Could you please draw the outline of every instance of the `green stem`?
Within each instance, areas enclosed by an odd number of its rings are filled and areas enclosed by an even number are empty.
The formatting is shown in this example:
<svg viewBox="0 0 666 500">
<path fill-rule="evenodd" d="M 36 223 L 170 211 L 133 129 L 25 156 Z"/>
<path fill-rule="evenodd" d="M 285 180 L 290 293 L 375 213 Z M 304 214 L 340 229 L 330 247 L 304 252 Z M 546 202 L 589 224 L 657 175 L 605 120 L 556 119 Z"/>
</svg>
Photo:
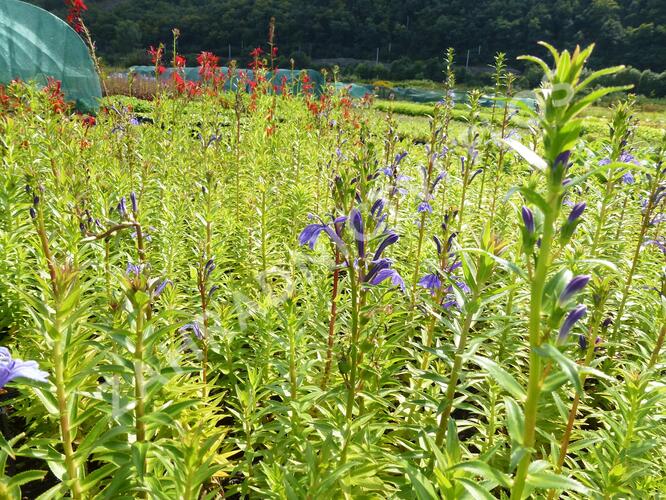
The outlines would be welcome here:
<svg viewBox="0 0 666 500">
<path fill-rule="evenodd" d="M 449 418 L 452 411 L 455 393 L 457 386 L 461 368 L 462 368 L 463 357 L 466 347 L 469 332 L 474 316 L 474 311 L 469 311 L 466 316 L 461 332 L 452 370 L 449 381 L 445 398 L 447 402 L 439 423 L 438 431 L 436 435 L 436 444 L 439 448 L 445 439 Z M 471 298 L 471 304 L 477 305 L 479 295 L 478 292 Z"/>
<path fill-rule="evenodd" d="M 358 293 L 356 279 L 356 273 L 352 265 L 348 266 L 351 292 L 351 320 L 352 324 L 350 344 L 350 372 L 347 403 L 346 408 L 346 419 L 351 422 L 353 415 L 353 410 L 355 398 L 358 357 L 358 353 L 359 325 L 358 317 L 359 313 L 358 308 Z"/>
<path fill-rule="evenodd" d="M 136 342 L 134 358 L 135 392 L 135 398 L 136 402 L 135 413 L 136 439 L 139 442 L 144 442 L 146 437 L 145 428 L 145 424 L 142 419 L 145 413 L 145 388 L 143 370 L 144 342 L 143 323 L 143 317 L 144 313 L 142 305 L 137 312 L 136 325 Z"/>
<path fill-rule="evenodd" d="M 71 483 L 71 491 L 73 500 L 82 498 L 82 492 L 74 456 L 72 430 L 68 411 L 68 404 L 66 392 L 65 362 L 62 343 L 63 339 L 56 340 L 53 352 L 53 359 L 55 375 L 55 382 L 59 413 L 60 424 L 65 462 L 68 478 Z M 60 337 L 60 322 L 56 315 L 55 329 Z"/>
<path fill-rule="evenodd" d="M 596 255 L 596 250 L 598 246 L 602 231 L 605 224 L 606 215 L 608 210 L 608 205 L 610 200 L 610 196 L 612 191 L 612 184 L 609 180 L 606 185 L 606 189 L 600 212 L 599 217 L 593 239 L 591 250 L 591 254 L 592 256 Z"/>
<path fill-rule="evenodd" d="M 647 231 L 653 204 L 651 200 L 645 213 L 634 252 L 630 269 L 627 277 L 620 304 L 618 308 L 617 315 L 611 337 L 613 344 L 609 350 L 609 357 L 614 356 L 616 348 L 615 344 L 628 298 L 640 257 L 640 253 L 645 235 Z M 653 197 L 651 192 L 650 199 L 652 200 Z"/>
<path fill-rule="evenodd" d="M 267 272 L 267 239 L 266 216 L 266 196 L 265 185 L 262 190 L 261 201 L 261 245 L 262 263 L 262 267 L 263 279 L 267 280 L 266 274 Z"/>
<path fill-rule="evenodd" d="M 414 308 L 416 302 L 417 292 L 418 280 L 420 269 L 420 259 L 425 231 L 426 211 L 421 214 L 419 233 L 416 252 L 415 261 L 415 266 L 412 281 L 413 285 L 412 288 L 412 292 L 411 309 L 415 309 Z"/>
<path fill-rule="evenodd" d="M 553 200 L 557 201 L 557 194 L 551 191 L 550 208 L 545 215 L 541 247 L 534 278 L 531 285 L 529 328 L 529 342 L 530 346 L 529 367 L 529 378 L 527 390 L 527 398 L 524 411 L 525 417 L 523 443 L 525 453 L 519 464 L 511 494 L 511 500 L 521 500 L 525 485 L 528 468 L 530 464 L 535 440 L 538 403 L 541 391 L 541 376 L 542 372 L 541 359 L 534 349 L 541 344 L 541 315 L 543 291 L 547 274 L 554 231 L 553 227 L 557 209 Z"/>
<path fill-rule="evenodd" d="M 335 328 L 337 317 L 337 302 L 339 278 L 339 271 L 340 257 L 339 250 L 335 249 L 335 268 L 333 274 L 333 283 L 331 303 L 329 322 L 328 339 L 327 345 L 326 360 L 324 375 L 322 382 L 321 389 L 325 390 L 327 386 L 331 371 L 335 333 Z"/>
<path fill-rule="evenodd" d="M 657 361 L 662 347 L 666 338 L 666 322 L 662 327 L 656 344 L 651 356 L 648 366 L 648 370 L 654 367 Z"/>
</svg>

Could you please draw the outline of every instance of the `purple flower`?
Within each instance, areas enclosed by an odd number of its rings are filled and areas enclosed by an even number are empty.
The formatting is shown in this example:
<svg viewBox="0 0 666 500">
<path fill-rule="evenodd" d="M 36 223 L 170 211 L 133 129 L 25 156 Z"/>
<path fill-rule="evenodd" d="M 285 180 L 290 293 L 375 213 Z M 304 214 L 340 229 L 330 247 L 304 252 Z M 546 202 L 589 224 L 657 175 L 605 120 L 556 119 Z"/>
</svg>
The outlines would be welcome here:
<svg viewBox="0 0 666 500">
<path fill-rule="evenodd" d="M 436 235 L 432 235 L 434 236 L 432 237 L 436 245 L 438 255 L 441 255 L 442 250 L 442 246 L 441 241 Z"/>
<path fill-rule="evenodd" d="M 378 285 L 387 279 L 391 278 L 391 284 L 395 286 L 399 286 L 403 292 L 405 288 L 404 281 L 396 271 L 392 269 L 388 268 L 384 268 L 379 271 L 367 282 L 371 285 Z"/>
<path fill-rule="evenodd" d="M 464 293 L 468 294 L 472 291 L 471 290 L 467 284 L 464 281 L 460 280 L 455 280 L 455 283 L 457 287 L 458 288 Z M 453 292 L 453 285 L 450 285 L 448 289 L 449 292 Z"/>
<path fill-rule="evenodd" d="M 139 120 L 135 117 L 131 117 L 129 121 L 130 125 L 137 126 L 140 124 Z"/>
<path fill-rule="evenodd" d="M 131 204 L 133 213 L 136 214 L 138 211 L 138 207 L 136 195 L 134 192 L 131 192 L 130 195 Z"/>
<path fill-rule="evenodd" d="M 127 216 L 126 204 L 126 200 L 123 196 L 120 200 L 119 204 L 117 205 L 117 209 L 119 213 L 123 218 Z"/>
<path fill-rule="evenodd" d="M 374 255 L 374 262 L 380 259 L 383 252 L 387 247 L 395 243 L 399 240 L 399 236 L 393 231 L 388 231 L 386 237 L 379 245 Z"/>
<path fill-rule="evenodd" d="M 440 278 L 434 273 L 432 274 L 427 274 L 417 283 L 421 286 L 425 288 L 430 290 L 433 296 L 436 290 L 440 289 L 442 284 Z"/>
<path fill-rule="evenodd" d="M 35 207 L 30 207 L 29 212 L 31 218 L 34 219 L 37 217 L 37 214 L 35 209 L 33 208 Z"/>
<path fill-rule="evenodd" d="M 197 339 L 202 340 L 203 338 L 203 334 L 199 325 L 197 322 L 193 322 L 183 326 L 178 330 L 181 334 L 185 334 L 186 332 L 191 331 L 193 332 Z"/>
<path fill-rule="evenodd" d="M 484 169 L 480 168 L 473 173 L 469 180 L 468 184 L 471 184 L 475 177 L 482 172 L 484 171 L 482 170 Z"/>
<path fill-rule="evenodd" d="M 440 181 L 446 176 L 446 172 L 442 171 L 435 179 L 432 185 L 431 191 L 434 191 Z"/>
<path fill-rule="evenodd" d="M 588 283 L 590 279 L 590 275 L 578 275 L 571 279 L 564 289 L 561 293 L 559 297 L 558 301 L 560 305 L 566 304 L 571 298 L 578 293 L 583 290 Z"/>
<path fill-rule="evenodd" d="M 650 226 L 654 226 L 666 221 L 666 214 L 662 213 L 660 213 L 655 216 L 650 222 Z"/>
<path fill-rule="evenodd" d="M 346 247 L 344 242 L 336 231 L 342 231 L 342 226 L 346 220 L 346 217 L 341 217 L 334 220 L 336 232 L 327 225 L 322 222 L 308 225 L 301 232 L 298 239 L 300 245 L 307 245 L 312 249 L 313 249 L 321 233 L 324 232 L 340 251 L 345 252 Z"/>
<path fill-rule="evenodd" d="M 586 350 L 588 345 L 587 338 L 583 335 L 579 335 L 578 338 L 578 343 L 581 350 Z M 602 341 L 601 337 L 597 336 L 595 342 L 595 346 L 601 343 Z M 595 347 L 595 351 L 599 350 L 599 347 Z"/>
<path fill-rule="evenodd" d="M 586 202 L 583 202 L 575 204 L 568 218 L 568 223 L 572 223 L 578 219 L 586 209 Z"/>
<path fill-rule="evenodd" d="M 0 347 L 0 390 L 9 382 L 17 378 L 24 378 L 40 382 L 46 382 L 49 375 L 47 372 L 40 370 L 37 361 L 23 361 L 19 359 L 12 359 L 10 352 L 6 347 Z"/>
<path fill-rule="evenodd" d="M 167 285 L 169 285 L 173 286 L 173 282 L 169 279 L 165 279 L 158 285 L 154 292 L 154 296 L 157 297 L 163 292 Z"/>
<path fill-rule="evenodd" d="M 204 267 L 205 275 L 206 273 L 206 278 L 210 277 L 211 274 L 216 267 L 215 263 L 213 258 L 210 258 L 206 263 Z"/>
<path fill-rule="evenodd" d="M 140 275 L 142 270 L 142 266 L 140 265 L 136 265 L 130 262 L 128 262 L 126 269 L 126 275 L 131 278 L 136 278 Z"/>
<path fill-rule="evenodd" d="M 219 288 L 219 286 L 218 285 L 215 285 L 209 290 L 208 295 L 209 300 L 213 295 Z"/>
<path fill-rule="evenodd" d="M 631 172 L 627 172 L 621 177 L 622 183 L 630 185 L 635 183 L 635 179 L 632 173 Z"/>
<path fill-rule="evenodd" d="M 394 165 L 398 165 L 408 154 L 408 152 L 407 151 L 403 151 L 395 156 Z"/>
<path fill-rule="evenodd" d="M 381 214 L 384 208 L 385 204 L 384 200 L 380 198 L 380 199 L 376 200 L 371 209 L 371 215 L 376 218 L 378 218 Z"/>
<path fill-rule="evenodd" d="M 559 154 L 556 158 L 554 164 L 554 169 L 556 170 L 561 166 L 566 169 L 568 167 L 571 154 L 571 150 L 566 150 Z"/>
<path fill-rule="evenodd" d="M 420 213 L 426 212 L 430 213 L 434 212 L 431 206 L 428 202 L 424 201 L 425 202 L 420 203 L 417 208 L 417 212 Z"/>
<path fill-rule="evenodd" d="M 530 235 L 534 233 L 535 229 L 535 225 L 533 213 L 527 206 L 522 206 L 521 213 L 524 224 L 526 230 Z"/>
<path fill-rule="evenodd" d="M 350 219 L 354 232 L 354 236 L 356 243 L 359 257 L 364 258 L 365 256 L 365 240 L 363 219 L 359 210 L 354 207 L 350 213 Z"/>
<path fill-rule="evenodd" d="M 657 246 L 666 256 L 666 245 L 663 240 L 663 238 L 659 238 L 661 239 L 646 240 L 643 245 L 653 245 Z"/>
<path fill-rule="evenodd" d="M 371 262 L 370 268 L 364 279 L 365 282 L 371 282 L 380 270 L 391 268 L 390 267 L 393 263 L 391 259 L 381 258 L 382 259 L 375 260 Z"/>
<path fill-rule="evenodd" d="M 604 166 L 610 164 L 611 162 L 610 158 L 606 157 L 599 161 L 598 164 L 600 166 Z"/>
<path fill-rule="evenodd" d="M 566 340 L 572 327 L 582 318 L 586 315 L 587 309 L 585 305 L 578 305 L 572 310 L 568 314 L 559 330 L 558 339 L 558 344 L 563 344 Z"/>
<path fill-rule="evenodd" d="M 640 164 L 639 163 L 634 156 L 630 153 L 626 152 L 622 152 L 620 155 L 619 160 L 621 162 L 628 163 L 632 163 L 636 165 Z"/>
</svg>

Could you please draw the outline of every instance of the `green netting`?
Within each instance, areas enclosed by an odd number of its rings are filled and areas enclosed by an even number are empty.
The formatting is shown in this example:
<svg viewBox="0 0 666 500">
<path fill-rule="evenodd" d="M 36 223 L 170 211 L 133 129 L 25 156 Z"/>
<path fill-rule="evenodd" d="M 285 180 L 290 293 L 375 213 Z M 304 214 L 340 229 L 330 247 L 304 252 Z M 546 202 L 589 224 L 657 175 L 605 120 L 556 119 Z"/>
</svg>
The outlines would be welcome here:
<svg viewBox="0 0 666 500">
<path fill-rule="evenodd" d="M 392 98 L 398 101 L 405 101 L 428 104 L 438 102 L 444 99 L 445 95 L 444 91 L 416 88 L 390 87 L 357 84 L 338 82 L 336 85 L 336 91 L 348 90 L 351 97 L 356 98 L 362 98 L 369 94 L 375 95 L 381 99 L 387 99 Z M 521 102 L 534 109 L 536 104 L 534 99 L 526 97 L 511 97 L 510 107 L 516 107 L 515 101 Z M 468 102 L 468 96 L 467 92 L 461 91 L 452 92 L 453 101 L 457 104 L 464 104 Z M 493 102 L 497 102 L 492 95 L 483 95 L 479 100 L 480 107 L 493 107 Z"/>
<path fill-rule="evenodd" d="M 372 86 L 352 83 L 337 82 L 335 85 L 336 92 L 346 91 L 352 98 L 363 99 L 367 94 L 374 95 L 374 89 Z"/>
<path fill-rule="evenodd" d="M 75 103 L 78 110 L 92 113 L 98 109 L 101 92 L 99 79 L 88 51 L 83 41 L 75 31 L 61 19 L 42 9 L 18 0 L 0 0 L 0 83 L 7 84 L 13 80 L 32 81 L 40 85 L 46 85 L 48 76 L 62 82 L 62 89 L 68 101 Z"/>
<path fill-rule="evenodd" d="M 319 95 L 323 92 L 325 85 L 325 81 L 323 76 L 320 72 L 313 70 L 299 70 L 277 69 L 275 74 L 271 71 L 266 72 L 264 76 L 267 80 L 272 82 L 278 89 L 279 94 L 280 88 L 284 83 L 290 88 L 292 92 L 299 93 L 302 91 L 302 73 L 307 74 L 312 86 L 312 91 L 315 95 Z M 247 69 L 237 69 L 231 78 L 229 78 L 229 67 L 221 67 L 220 70 L 225 79 L 224 90 L 237 90 L 239 85 L 244 81 L 245 91 L 250 89 L 249 82 L 255 80 L 255 74 L 253 70 Z M 177 70 L 173 68 L 169 68 L 159 77 L 161 81 L 171 80 L 173 72 L 177 71 L 182 74 L 183 78 L 190 81 L 200 81 L 199 67 L 186 67 Z M 138 76 L 145 78 L 155 78 L 155 68 L 152 66 L 133 66 L 129 70 Z"/>
</svg>

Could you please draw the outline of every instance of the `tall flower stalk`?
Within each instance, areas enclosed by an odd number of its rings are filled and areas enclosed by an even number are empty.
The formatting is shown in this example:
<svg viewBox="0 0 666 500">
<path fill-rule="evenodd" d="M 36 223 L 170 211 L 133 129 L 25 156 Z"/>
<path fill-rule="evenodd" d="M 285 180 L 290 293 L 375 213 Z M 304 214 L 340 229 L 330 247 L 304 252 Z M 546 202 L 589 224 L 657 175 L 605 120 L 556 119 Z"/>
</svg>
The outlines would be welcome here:
<svg viewBox="0 0 666 500">
<path fill-rule="evenodd" d="M 463 280 L 464 285 L 469 291 L 469 297 L 462 300 L 462 312 L 463 320 L 459 331 L 454 360 L 442 406 L 443 408 L 436 435 L 435 444 L 439 447 L 443 444 L 449 424 L 449 420 L 453 407 L 455 394 L 463 364 L 464 357 L 467 347 L 471 327 L 481 311 L 482 305 L 482 296 L 485 286 L 492 274 L 496 263 L 493 257 L 501 255 L 504 245 L 494 238 L 487 223 L 482 233 L 480 246 L 482 252 L 475 261 L 470 256 L 463 256 L 462 260 Z M 462 286 L 456 282 L 454 286 L 459 297 L 464 297 Z"/>
<path fill-rule="evenodd" d="M 633 282 L 640 259 L 641 250 L 645 243 L 645 238 L 656 210 L 666 199 L 666 187 L 663 182 L 666 178 L 666 133 L 663 138 L 660 146 L 656 153 L 654 161 L 654 169 L 651 175 L 647 175 L 648 185 L 647 201 L 643 213 L 639 232 L 630 267 L 626 279 L 618 309 L 616 318 L 611 336 L 612 345 L 609 351 L 609 355 L 614 355 L 618 339 L 618 335 Z"/>
<path fill-rule="evenodd" d="M 53 255 L 44 220 L 43 203 L 40 199 L 42 192 L 37 190 L 34 194 L 30 215 L 35 222 L 36 229 L 49 272 L 51 292 L 53 300 L 53 312 L 49 314 L 43 310 L 44 333 L 48 344 L 51 348 L 51 360 L 54 371 L 54 381 L 61 439 L 64 457 L 64 462 L 72 498 L 76 500 L 83 498 L 82 482 L 85 478 L 85 472 L 79 463 L 75 454 L 74 444 L 76 440 L 77 430 L 72 418 L 71 409 L 76 403 L 77 396 L 72 392 L 72 375 L 67 361 L 70 348 L 73 341 L 70 332 L 65 331 L 73 324 L 71 320 L 73 305 L 77 303 L 80 293 L 77 282 L 77 271 L 69 263 L 59 268 Z"/>
<path fill-rule="evenodd" d="M 596 293 L 594 293 L 594 308 L 588 326 L 587 335 L 579 335 L 578 343 L 584 355 L 581 366 L 588 367 L 594 359 L 596 353 L 600 348 L 601 337 L 599 337 L 600 329 L 607 327 L 607 322 L 603 321 L 604 310 L 607 300 L 610 288 L 610 280 L 607 278 L 600 281 L 596 287 Z M 556 472 L 560 472 L 565 462 L 581 398 L 581 393 L 576 392 L 568 414 L 567 423 L 561 442 L 558 459 L 556 465 Z M 581 386 L 584 386 L 587 377 L 586 374 L 581 374 Z M 549 498 L 554 498 L 555 490 L 551 490 L 549 494 Z"/>
<path fill-rule="evenodd" d="M 536 203 L 543 217 L 541 238 L 536 260 L 536 267 L 530 283 L 530 307 L 528 327 L 530 353 L 527 395 L 524 407 L 524 428 L 521 445 L 522 457 L 519 461 L 510 497 L 515 500 L 522 500 L 535 445 L 539 403 L 544 376 L 543 344 L 549 344 L 550 327 L 545 330 L 542 324 L 542 316 L 549 313 L 544 308 L 544 289 L 547 282 L 556 228 L 564 194 L 576 183 L 568 181 L 563 185 L 572 151 L 581 133 L 582 121 L 578 115 L 599 98 L 617 89 L 611 88 L 601 88 L 583 96 L 581 92 L 600 76 L 615 72 L 620 68 L 612 68 L 595 72 L 583 80 L 581 76 L 586 62 L 593 50 L 593 45 L 581 50 L 578 46 L 572 54 L 567 51 L 559 52 L 551 46 L 542 42 L 552 55 L 555 65 L 552 70 L 542 59 L 531 56 L 522 57 L 539 65 L 544 71 L 546 78 L 545 84 L 537 93 L 538 115 L 534 114 L 543 132 L 543 158 L 523 145 L 511 140 L 507 141 L 516 151 L 545 176 L 546 188 L 542 194 L 531 188 L 521 188 L 521 192 Z M 560 336 L 565 338 L 572 326 L 584 313 L 583 309 L 577 308 L 570 312 L 560 330 Z M 551 309 L 549 322 L 550 326 L 564 314 Z"/>
<path fill-rule="evenodd" d="M 633 132 L 633 118 L 632 118 L 634 99 L 630 99 L 614 106 L 611 122 L 609 125 L 609 156 L 601 161 L 602 164 L 609 164 L 622 161 L 628 162 L 634 159 L 628 154 L 629 145 L 628 143 Z M 613 191 L 618 179 L 618 173 L 610 169 L 604 173 L 606 179 L 603 198 L 597 223 L 592 242 L 591 253 L 595 256 L 600 241 L 601 235 L 606 223 L 609 207 L 613 199 Z"/>
<path fill-rule="evenodd" d="M 491 133 L 495 124 L 498 100 L 503 90 L 506 73 L 506 65 L 505 61 L 506 55 L 500 52 L 495 55 L 495 60 L 493 77 L 494 83 L 494 97 L 491 109 L 490 126 L 484 129 L 482 140 L 484 147 L 481 162 L 484 168 L 481 174 L 481 181 L 478 198 L 477 209 L 480 210 L 483 204 L 486 182 L 486 176 L 487 168 L 491 155 L 492 148 Z"/>
</svg>

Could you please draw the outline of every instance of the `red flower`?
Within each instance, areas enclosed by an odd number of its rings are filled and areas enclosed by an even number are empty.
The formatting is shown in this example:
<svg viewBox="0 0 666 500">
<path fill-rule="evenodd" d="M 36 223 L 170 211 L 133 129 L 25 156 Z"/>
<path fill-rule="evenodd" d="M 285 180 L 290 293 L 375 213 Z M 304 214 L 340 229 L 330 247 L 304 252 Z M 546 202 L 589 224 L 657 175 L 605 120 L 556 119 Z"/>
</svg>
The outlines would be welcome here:
<svg viewBox="0 0 666 500">
<path fill-rule="evenodd" d="M 83 11 L 87 10 L 87 6 L 85 4 L 83 0 L 65 0 L 65 4 L 68 9 L 67 22 L 78 32 L 82 32 L 83 28 L 81 16 Z"/>
<path fill-rule="evenodd" d="M 263 53 L 263 49 L 262 51 L 261 47 L 257 47 L 251 51 L 250 54 L 251 57 L 256 58 L 260 57 Z"/>
<path fill-rule="evenodd" d="M 272 48 L 272 52 L 271 52 L 273 57 L 277 57 L 278 53 L 278 48 L 279 47 L 275 46 Z"/>
<path fill-rule="evenodd" d="M 82 122 L 86 128 L 96 125 L 96 121 L 95 117 L 90 115 L 87 115 L 82 118 Z"/>
<path fill-rule="evenodd" d="M 157 49 L 151 45 L 147 51 L 147 52 L 151 57 L 151 59 L 152 63 L 156 65 L 157 64 L 161 61 L 163 53 L 163 47 L 161 44 Z"/>
<path fill-rule="evenodd" d="M 175 72 L 173 73 L 172 74 L 172 78 L 176 87 L 176 89 L 180 94 L 184 93 L 185 89 L 185 81 L 179 73 Z"/>
<path fill-rule="evenodd" d="M 180 55 L 176 55 L 174 59 L 175 65 L 180 68 L 181 68 L 185 67 L 186 63 L 186 58 Z"/>
<path fill-rule="evenodd" d="M 49 76 L 46 87 L 43 90 L 46 94 L 52 108 L 55 113 L 64 113 L 69 107 L 65 100 L 65 96 L 61 89 L 61 82 L 50 77 Z"/>
<path fill-rule="evenodd" d="M 166 67 L 162 65 L 161 65 L 157 67 L 157 71 L 160 76 L 166 72 Z"/>
<path fill-rule="evenodd" d="M 219 63 L 219 57 L 210 52 L 203 51 L 197 57 L 197 61 L 200 67 L 199 73 L 205 81 L 213 80 L 217 72 Z"/>
</svg>

